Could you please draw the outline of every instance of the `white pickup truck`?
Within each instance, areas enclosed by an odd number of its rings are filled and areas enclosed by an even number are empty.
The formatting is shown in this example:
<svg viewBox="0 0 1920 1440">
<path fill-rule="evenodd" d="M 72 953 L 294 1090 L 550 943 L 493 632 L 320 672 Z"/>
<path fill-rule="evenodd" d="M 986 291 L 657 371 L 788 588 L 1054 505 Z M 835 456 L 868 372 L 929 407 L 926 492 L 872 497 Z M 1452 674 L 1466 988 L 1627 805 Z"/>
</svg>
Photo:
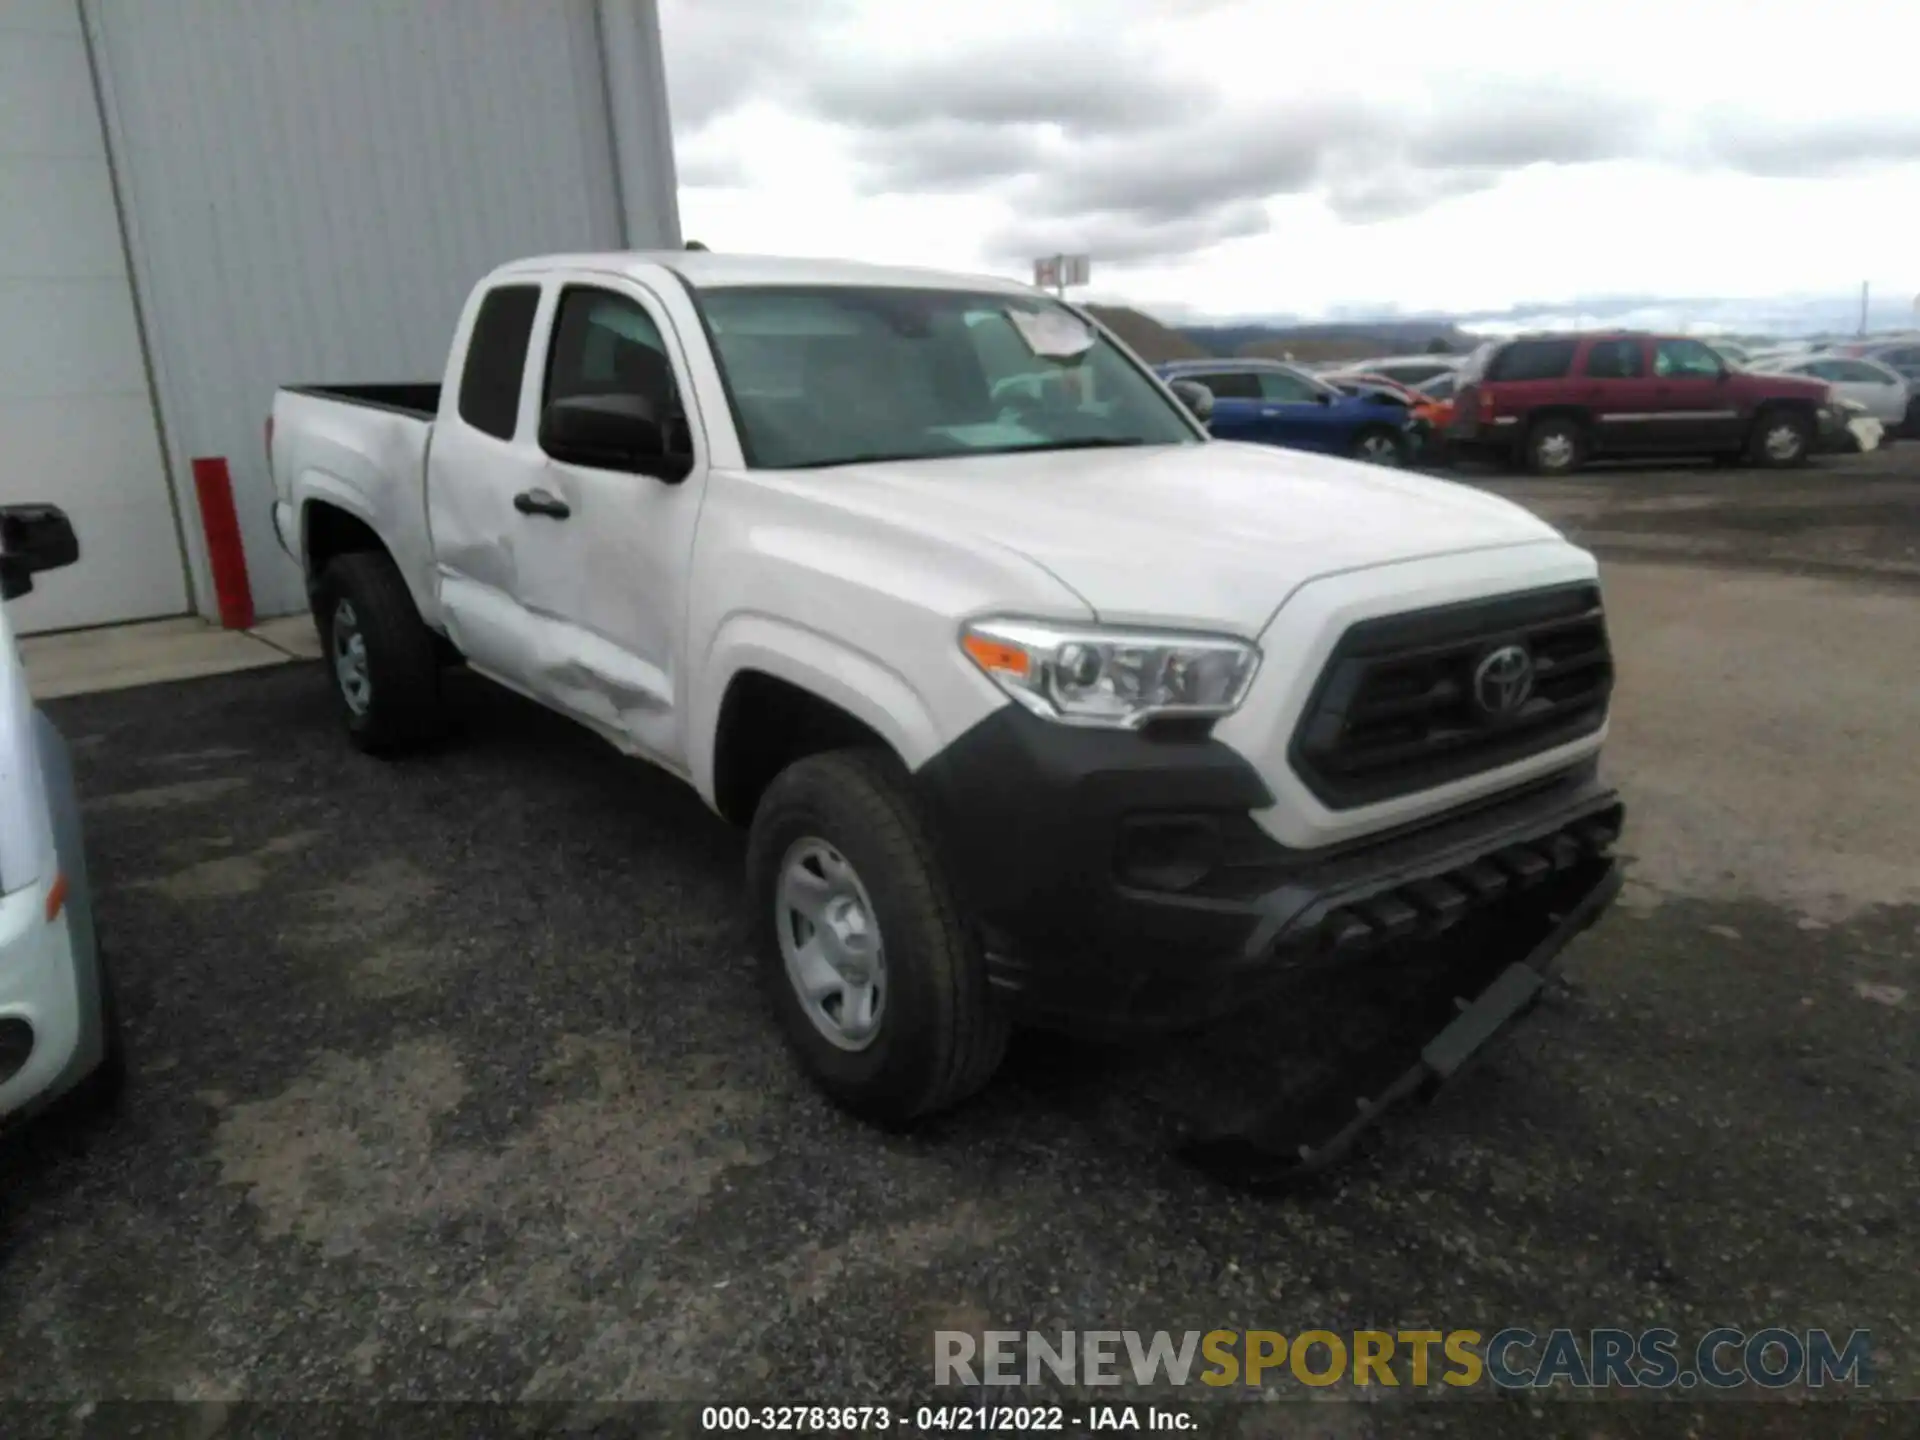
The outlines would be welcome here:
<svg viewBox="0 0 1920 1440">
<path fill-rule="evenodd" d="M 1594 559 L 1522 509 L 1469 488 L 1304 454 L 1209 439 L 1203 394 L 1175 393 L 1086 315 L 1018 283 L 901 269 L 676 252 L 554 256 L 506 264 L 476 286 L 455 332 L 444 385 L 291 386 L 277 393 L 268 435 L 278 536 L 303 567 L 350 735 L 371 752 L 429 739 L 440 730 L 442 667 L 461 662 L 682 777 L 720 815 L 749 829 L 746 878 L 756 941 L 788 1039 L 818 1084 L 855 1112 L 897 1123 L 955 1103 L 988 1081 L 1014 1021 L 1117 1033 L 1205 1023 L 1289 974 L 1477 923 L 1536 971 L 1613 896 L 1621 805 L 1596 775 L 1613 674 Z M 1482 1031 L 1524 1007 L 1510 993 L 1475 1012 Z"/>
</svg>

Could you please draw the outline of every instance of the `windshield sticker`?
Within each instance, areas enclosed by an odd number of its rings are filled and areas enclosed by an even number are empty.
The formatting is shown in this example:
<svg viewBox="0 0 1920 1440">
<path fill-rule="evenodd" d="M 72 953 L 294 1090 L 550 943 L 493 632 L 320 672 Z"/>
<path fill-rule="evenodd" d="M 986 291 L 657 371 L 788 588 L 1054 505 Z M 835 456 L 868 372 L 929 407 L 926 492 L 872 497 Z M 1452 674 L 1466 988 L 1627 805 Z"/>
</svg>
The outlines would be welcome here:
<svg viewBox="0 0 1920 1440">
<path fill-rule="evenodd" d="M 1037 356 L 1048 359 L 1070 360 L 1080 358 L 1094 346 L 1096 336 L 1089 326 L 1065 310 L 1051 309 L 1038 312 L 1010 309 L 1004 312 L 1031 351 Z"/>
</svg>

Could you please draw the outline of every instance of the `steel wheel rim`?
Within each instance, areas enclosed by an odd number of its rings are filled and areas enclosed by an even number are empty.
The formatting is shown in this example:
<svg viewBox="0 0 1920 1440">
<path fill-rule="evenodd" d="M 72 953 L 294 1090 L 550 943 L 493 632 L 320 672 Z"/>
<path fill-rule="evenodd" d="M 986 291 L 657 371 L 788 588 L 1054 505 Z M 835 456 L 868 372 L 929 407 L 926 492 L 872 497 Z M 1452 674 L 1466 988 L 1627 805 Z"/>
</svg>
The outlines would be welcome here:
<svg viewBox="0 0 1920 1440">
<path fill-rule="evenodd" d="M 1769 429 L 1764 439 L 1765 450 L 1769 457 L 1776 460 L 1789 460 L 1795 458 L 1801 449 L 1802 441 L 1798 428 L 1790 424 L 1782 423 Z"/>
<path fill-rule="evenodd" d="M 789 847 L 780 864 L 774 904 L 776 932 L 787 976 L 810 1024 L 835 1047 L 850 1052 L 864 1051 L 876 1041 L 885 1015 L 886 969 L 881 935 L 870 897 L 853 867 L 835 847 L 816 837 L 802 837 Z"/>
<path fill-rule="evenodd" d="M 348 600 L 342 599 L 336 605 L 330 626 L 334 669 L 339 690 L 351 713 L 363 717 L 370 707 L 372 686 L 365 639 L 359 628 L 355 610 Z"/>
<path fill-rule="evenodd" d="M 1574 446 L 1571 436 L 1557 432 L 1543 436 L 1537 447 L 1537 455 L 1542 468 L 1553 470 L 1569 468 L 1574 457 Z"/>
<path fill-rule="evenodd" d="M 1361 453 L 1363 458 L 1372 463 L 1393 465 L 1398 463 L 1399 454 L 1398 447 L 1391 438 L 1380 435 L 1372 435 L 1363 438 L 1361 445 Z"/>
</svg>

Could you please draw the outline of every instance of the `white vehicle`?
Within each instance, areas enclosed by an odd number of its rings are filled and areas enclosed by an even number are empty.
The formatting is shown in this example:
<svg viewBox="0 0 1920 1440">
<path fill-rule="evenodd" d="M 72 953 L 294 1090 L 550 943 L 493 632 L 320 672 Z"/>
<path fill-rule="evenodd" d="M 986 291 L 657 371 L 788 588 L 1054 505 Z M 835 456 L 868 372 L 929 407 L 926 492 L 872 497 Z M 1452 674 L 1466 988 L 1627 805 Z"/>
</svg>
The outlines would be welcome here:
<svg viewBox="0 0 1920 1440">
<path fill-rule="evenodd" d="M 1433 379 L 1459 370 L 1468 357 L 1446 354 L 1423 354 L 1408 356 L 1394 356 L 1350 362 L 1339 362 L 1337 368 L 1348 373 L 1364 373 L 1380 375 L 1412 388 L 1420 388 Z"/>
<path fill-rule="evenodd" d="M 123 1077 L 123 1058 L 107 982 L 97 950 L 77 803 L 66 745 L 49 720 L 34 707 L 4 607 L 0 607 L 0 1131 L 66 1096 L 95 1103 L 113 1099 Z M 33 573 L 74 563 L 79 551 L 67 516 L 51 505 L 0 506 L 0 591 L 7 600 L 31 590 Z"/>
<path fill-rule="evenodd" d="M 1889 432 L 1904 425 L 1913 393 L 1908 379 L 1895 370 L 1877 360 L 1830 355 L 1813 354 L 1760 361 L 1754 368 L 1769 372 L 1807 376 L 1827 382 L 1840 400 L 1854 402 Z"/>
<path fill-rule="evenodd" d="M 1268 447 L 1217 442 L 1140 361 L 1084 314 L 1022 285 L 911 270 L 678 252 L 547 257 L 506 265 L 478 284 L 458 324 L 443 386 L 282 389 L 269 435 L 279 536 L 304 567 L 350 736 L 385 751 L 437 733 L 442 662 L 453 657 L 685 779 L 715 811 L 749 829 L 747 887 L 757 945 L 788 1039 L 818 1084 L 855 1112 L 899 1122 L 956 1102 L 988 1081 L 1013 1020 L 1119 1032 L 1207 1021 L 1299 966 L 1445 930 L 1472 910 L 1522 930 L 1584 924 L 1612 896 L 1619 799 L 1596 778 L 1612 676 L 1594 559 L 1522 509 L 1474 490 Z"/>
</svg>

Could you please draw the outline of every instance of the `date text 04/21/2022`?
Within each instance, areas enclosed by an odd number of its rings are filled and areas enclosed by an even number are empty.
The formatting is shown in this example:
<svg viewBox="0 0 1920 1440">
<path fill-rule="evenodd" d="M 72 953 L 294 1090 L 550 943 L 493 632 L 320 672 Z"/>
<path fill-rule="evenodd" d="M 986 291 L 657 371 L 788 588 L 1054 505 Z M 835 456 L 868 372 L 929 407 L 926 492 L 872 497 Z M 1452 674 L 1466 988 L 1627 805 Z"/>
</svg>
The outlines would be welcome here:
<svg viewBox="0 0 1920 1440">
<path fill-rule="evenodd" d="M 1025 1406 L 962 1405 L 920 1406 L 911 1410 L 881 1405 L 708 1406 L 702 1410 L 702 1428 L 709 1431 L 778 1431 L 801 1432 L 890 1431 L 993 1434 L 1007 1431 L 1062 1432 L 1069 1429 L 1099 1431 L 1144 1430 L 1174 1432 L 1192 1429 L 1198 1421 L 1187 1411 L 1145 1405 L 1113 1404 L 1070 1409 L 1057 1405 Z"/>
</svg>

